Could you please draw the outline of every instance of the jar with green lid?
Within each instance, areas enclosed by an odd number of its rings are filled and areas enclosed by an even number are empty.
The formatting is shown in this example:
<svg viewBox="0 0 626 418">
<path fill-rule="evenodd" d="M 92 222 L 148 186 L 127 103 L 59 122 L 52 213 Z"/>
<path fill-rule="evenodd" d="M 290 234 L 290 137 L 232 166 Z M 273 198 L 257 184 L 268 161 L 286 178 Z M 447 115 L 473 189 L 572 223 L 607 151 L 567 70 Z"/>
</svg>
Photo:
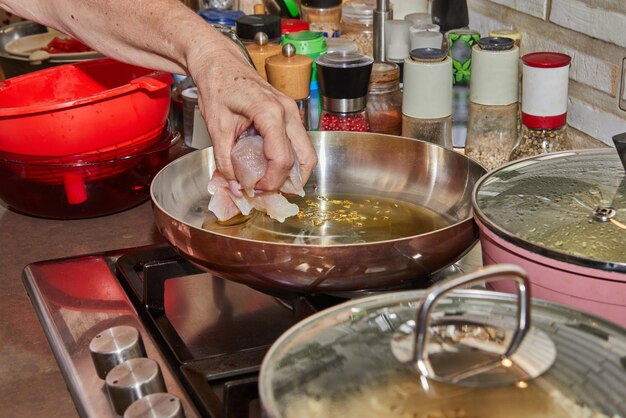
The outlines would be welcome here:
<svg viewBox="0 0 626 418">
<path fill-rule="evenodd" d="M 340 33 L 341 7 L 342 0 L 301 0 L 301 19 L 309 23 L 311 31 L 322 33 L 325 38 L 335 38 L 339 37 Z"/>
<path fill-rule="evenodd" d="M 373 17 L 375 6 L 375 1 L 371 0 L 349 0 L 342 4 L 341 27 L 341 37 L 352 40 L 356 42 L 360 52 L 369 56 L 373 56 Z"/>
</svg>

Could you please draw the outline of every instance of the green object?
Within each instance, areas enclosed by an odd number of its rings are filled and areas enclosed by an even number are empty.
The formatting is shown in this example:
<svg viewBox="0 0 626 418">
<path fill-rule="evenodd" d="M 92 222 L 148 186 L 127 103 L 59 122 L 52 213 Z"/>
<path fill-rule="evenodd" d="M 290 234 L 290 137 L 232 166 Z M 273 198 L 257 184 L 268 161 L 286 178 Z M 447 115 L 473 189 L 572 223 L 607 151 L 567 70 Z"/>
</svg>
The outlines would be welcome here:
<svg viewBox="0 0 626 418">
<path fill-rule="evenodd" d="M 299 15 L 299 11 L 298 6 L 294 0 L 283 0 L 289 15 L 293 18 L 297 18 Z"/>
<path fill-rule="evenodd" d="M 309 31 L 300 31 L 286 34 L 281 42 L 281 46 L 287 43 L 293 44 L 297 54 L 306 55 L 313 59 L 311 80 L 313 81 L 317 80 L 317 75 L 315 59 L 327 51 L 327 45 L 325 39 L 321 33 Z"/>
<path fill-rule="evenodd" d="M 448 33 L 448 42 L 449 54 L 453 61 L 453 84 L 469 83 L 471 75 L 471 53 L 473 45 L 477 43 L 480 38 L 480 34 L 476 31 L 467 29 L 462 29 L 458 30 L 453 30 Z"/>
</svg>

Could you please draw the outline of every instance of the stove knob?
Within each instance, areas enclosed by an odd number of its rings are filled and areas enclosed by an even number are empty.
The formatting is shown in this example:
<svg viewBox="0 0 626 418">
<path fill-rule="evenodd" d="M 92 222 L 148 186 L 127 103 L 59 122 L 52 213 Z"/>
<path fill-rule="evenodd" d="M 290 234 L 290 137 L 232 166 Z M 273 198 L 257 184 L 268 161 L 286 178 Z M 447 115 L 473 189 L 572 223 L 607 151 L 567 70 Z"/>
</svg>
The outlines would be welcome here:
<svg viewBox="0 0 626 418">
<path fill-rule="evenodd" d="M 134 402 L 124 413 L 123 418 L 184 418 L 185 416 L 180 400 L 176 397 L 167 393 L 157 393 L 148 395 Z"/>
<path fill-rule="evenodd" d="M 115 326 L 104 331 L 95 336 L 90 342 L 89 347 L 92 359 L 98 375 L 103 380 L 109 371 L 119 364 L 129 359 L 147 356 L 139 333 L 137 329 L 131 326 Z"/>
<path fill-rule="evenodd" d="M 123 415 L 125 410 L 136 400 L 153 393 L 166 392 L 165 384 L 158 363 L 150 358 L 136 358 L 125 361 L 114 368 L 107 374 L 105 381 L 106 386 L 112 406 L 119 415 Z"/>
</svg>

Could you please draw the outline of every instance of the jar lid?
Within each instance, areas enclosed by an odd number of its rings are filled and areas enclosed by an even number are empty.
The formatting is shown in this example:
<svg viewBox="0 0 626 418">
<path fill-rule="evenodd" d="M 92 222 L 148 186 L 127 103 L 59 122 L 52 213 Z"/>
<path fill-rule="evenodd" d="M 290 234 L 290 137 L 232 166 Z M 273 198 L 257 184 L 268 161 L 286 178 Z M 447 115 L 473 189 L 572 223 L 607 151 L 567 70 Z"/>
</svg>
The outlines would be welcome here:
<svg viewBox="0 0 626 418">
<path fill-rule="evenodd" d="M 208 9 L 209 10 L 203 9 L 197 12 L 207 23 L 214 24 L 218 24 L 233 27 L 236 25 L 236 20 L 245 14 L 241 11 L 228 10 Z"/>
<path fill-rule="evenodd" d="M 349 39 L 343 38 L 326 38 L 327 48 L 327 52 L 330 53 L 336 52 L 349 53 L 359 52 L 358 46 L 355 42 Z"/>
<path fill-rule="evenodd" d="M 424 23 L 422 24 L 414 24 L 409 28 L 409 32 L 411 33 L 428 32 L 440 32 L 440 26 L 432 23 Z"/>
<path fill-rule="evenodd" d="M 422 62 L 435 62 L 442 61 L 448 56 L 445 50 L 437 48 L 417 48 L 410 51 L 410 56 L 413 61 Z"/>
<path fill-rule="evenodd" d="M 291 33 L 308 30 L 309 28 L 309 23 L 300 19 L 296 19 L 282 18 L 281 21 L 281 34 L 285 35 L 286 34 Z"/>
<path fill-rule="evenodd" d="M 536 52 L 534 53 L 527 54 L 522 57 L 523 63 L 528 66 L 532 67 L 541 68 L 555 68 L 564 67 L 569 65 L 571 61 L 571 56 L 562 53 L 550 52 Z"/>
<path fill-rule="evenodd" d="M 492 172 L 479 181 L 474 191 L 474 211 L 478 219 L 497 235 L 534 253 L 577 265 L 617 272 L 626 273 L 626 177 L 619 158 L 614 149 L 568 151 L 537 156 L 514 162 Z"/>
<path fill-rule="evenodd" d="M 278 16 L 266 14 L 259 14 L 257 15 L 246 15 L 239 17 L 236 21 L 236 34 L 240 39 L 248 41 L 253 41 L 257 32 L 264 32 L 271 41 L 276 40 L 281 38 L 280 20 L 282 19 Z"/>
<path fill-rule="evenodd" d="M 321 9 L 326 8 L 330 8 L 339 6 L 342 4 L 342 0 L 301 0 L 301 5 L 304 6 L 314 8 L 319 8 Z"/>
<path fill-rule="evenodd" d="M 374 60 L 370 57 L 360 53 L 328 53 L 317 57 L 316 62 L 320 87 L 321 95 L 327 98 L 338 99 L 351 99 L 365 97 L 367 94 L 371 72 Z"/>
<path fill-rule="evenodd" d="M 626 330 L 597 317 L 560 305 L 541 300 L 533 300 L 526 320 L 533 325 L 520 346 L 529 353 L 524 364 L 505 357 L 498 366 L 489 357 L 505 351 L 511 340 L 516 318 L 519 313 L 516 295 L 477 289 L 456 290 L 442 295 L 436 287 L 428 290 L 389 293 L 353 300 L 317 313 L 292 327 L 273 344 L 264 359 L 259 376 L 260 398 L 267 415 L 276 418 L 300 416 L 319 417 L 337 416 L 372 417 L 455 417 L 460 416 L 494 418 L 613 416 L 625 416 L 626 371 L 621 363 L 626 354 Z M 461 379 L 470 364 L 471 356 L 483 353 L 482 371 L 493 367 L 504 374 L 513 374 L 518 365 L 531 368 L 556 356 L 556 360 L 546 372 L 533 380 L 523 380 L 495 387 L 483 387 L 439 382 L 416 372 L 421 366 L 425 372 L 437 361 L 453 377 Z M 418 313 L 435 298 L 439 298 L 423 331 L 424 339 L 413 344 L 416 350 L 423 344 L 422 352 L 428 352 L 427 360 L 413 363 L 411 368 L 399 361 L 393 347 L 423 322 Z M 492 274 L 497 266 L 484 269 Z M 406 351 L 410 356 L 411 346 Z"/>
<path fill-rule="evenodd" d="M 432 17 L 430 13 L 412 13 L 404 16 L 404 20 L 406 20 L 410 22 L 414 25 L 423 24 L 432 24 Z"/>
<path fill-rule="evenodd" d="M 375 2 L 370 0 L 360 0 L 356 1 L 350 1 L 342 3 L 342 19 L 347 19 L 358 20 L 367 23 L 373 22 L 373 15 L 375 8 Z"/>
<path fill-rule="evenodd" d="M 395 82 L 399 81 L 400 73 L 400 69 L 398 64 L 390 62 L 377 61 L 373 63 L 372 72 L 370 78 L 370 85 L 375 84 L 381 84 Z"/>
<path fill-rule="evenodd" d="M 498 51 L 509 50 L 513 47 L 515 43 L 513 39 L 502 37 L 483 37 L 478 40 L 478 44 L 481 49 L 489 51 Z"/>
</svg>

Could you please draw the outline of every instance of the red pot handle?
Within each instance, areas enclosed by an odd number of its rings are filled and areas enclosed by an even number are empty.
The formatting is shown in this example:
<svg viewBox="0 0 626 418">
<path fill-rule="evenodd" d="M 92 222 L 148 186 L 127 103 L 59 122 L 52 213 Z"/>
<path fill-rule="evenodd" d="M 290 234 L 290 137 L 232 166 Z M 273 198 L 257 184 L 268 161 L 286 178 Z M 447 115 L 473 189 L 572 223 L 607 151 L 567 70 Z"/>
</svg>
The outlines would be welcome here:
<svg viewBox="0 0 626 418">
<path fill-rule="evenodd" d="M 173 78 L 171 74 L 163 72 L 156 72 L 140 77 L 130 81 L 130 85 L 136 85 L 149 91 L 154 92 L 170 86 L 173 82 Z"/>
</svg>

